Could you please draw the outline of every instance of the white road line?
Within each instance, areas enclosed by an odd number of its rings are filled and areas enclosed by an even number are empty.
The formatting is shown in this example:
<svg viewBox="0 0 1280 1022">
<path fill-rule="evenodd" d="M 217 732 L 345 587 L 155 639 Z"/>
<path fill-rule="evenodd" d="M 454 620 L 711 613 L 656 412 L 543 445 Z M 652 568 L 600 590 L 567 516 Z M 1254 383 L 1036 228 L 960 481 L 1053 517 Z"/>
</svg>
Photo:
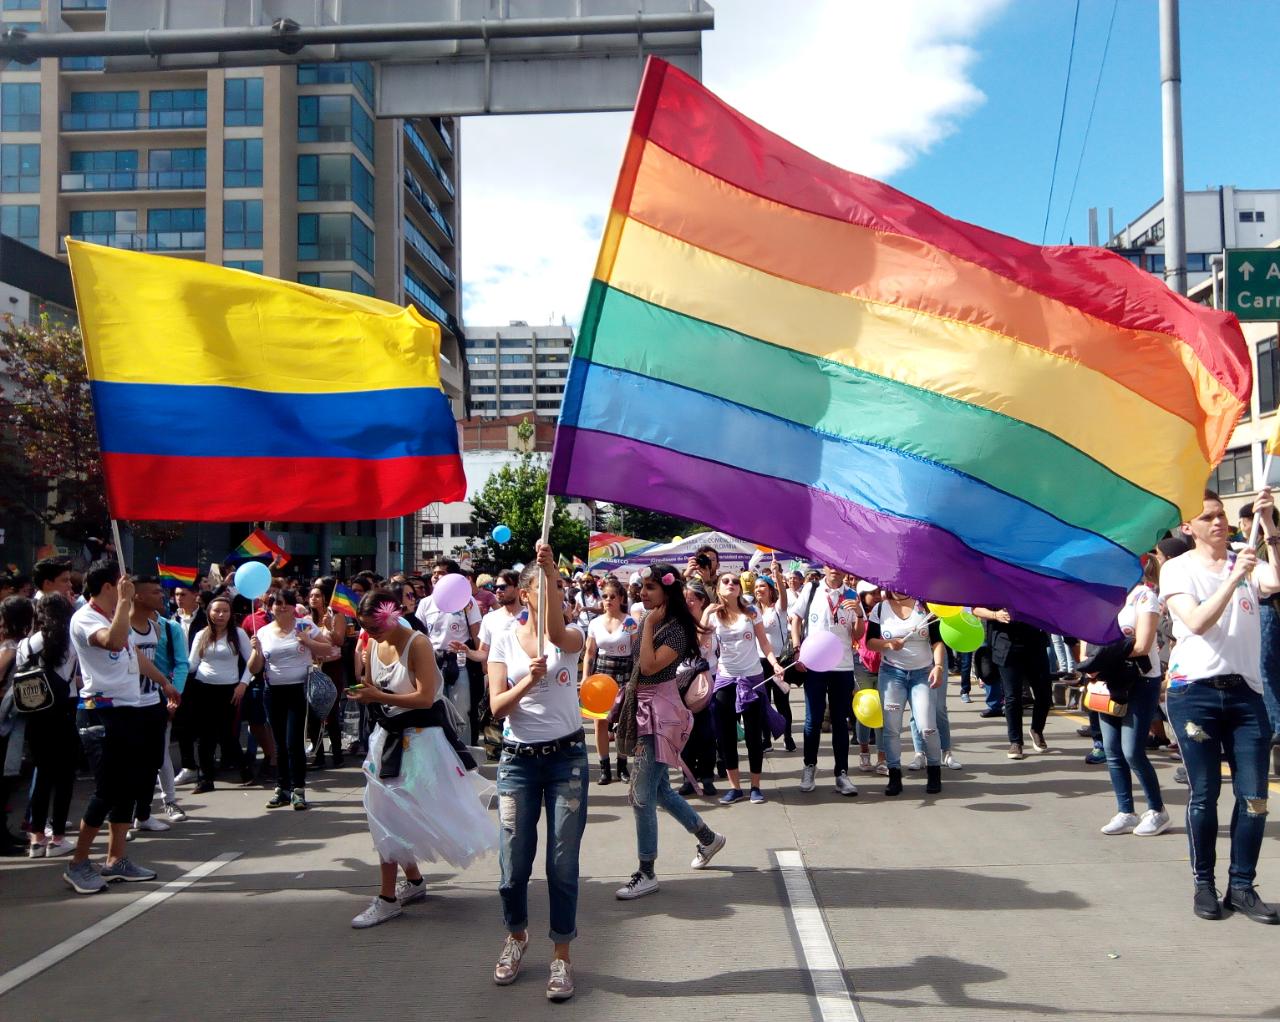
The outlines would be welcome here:
<svg viewBox="0 0 1280 1022">
<path fill-rule="evenodd" d="M 0 976 L 0 997 L 15 988 L 175 895 L 238 857 L 241 852 L 225 852 L 214 858 L 201 864 L 177 879 L 146 895 L 21 965 Z"/>
<path fill-rule="evenodd" d="M 792 921 L 803 951 L 805 962 L 813 983 L 821 1019 L 825 1022 L 864 1022 L 844 976 L 840 961 L 820 909 L 803 859 L 797 850 L 777 850 L 773 854 L 783 876 Z"/>
</svg>

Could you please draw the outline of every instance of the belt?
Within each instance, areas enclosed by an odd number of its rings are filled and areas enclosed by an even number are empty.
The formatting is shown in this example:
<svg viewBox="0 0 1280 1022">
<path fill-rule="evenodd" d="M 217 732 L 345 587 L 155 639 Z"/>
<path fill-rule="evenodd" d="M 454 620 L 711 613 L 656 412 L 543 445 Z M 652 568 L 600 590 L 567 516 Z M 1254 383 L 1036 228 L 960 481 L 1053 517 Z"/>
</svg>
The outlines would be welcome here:
<svg viewBox="0 0 1280 1022">
<path fill-rule="evenodd" d="M 502 750 L 515 756 L 530 757 L 551 755 L 565 750 L 585 740 L 584 730 L 580 729 L 575 733 L 547 743 L 541 743 L 529 744 L 505 741 L 502 745 Z"/>
<path fill-rule="evenodd" d="M 1247 683 L 1245 679 L 1242 675 L 1236 674 L 1227 674 L 1204 679 L 1196 679 L 1195 683 L 1204 685 L 1221 690 L 1230 689 Z"/>
</svg>

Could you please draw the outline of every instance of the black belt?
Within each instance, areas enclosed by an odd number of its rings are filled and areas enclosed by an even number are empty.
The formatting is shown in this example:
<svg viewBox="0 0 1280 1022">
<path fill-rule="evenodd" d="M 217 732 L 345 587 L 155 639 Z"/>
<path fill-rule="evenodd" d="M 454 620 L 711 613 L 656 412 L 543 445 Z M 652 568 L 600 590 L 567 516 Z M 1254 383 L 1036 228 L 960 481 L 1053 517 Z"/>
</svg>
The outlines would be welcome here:
<svg viewBox="0 0 1280 1022">
<path fill-rule="evenodd" d="M 1195 683 L 1209 686 L 1213 688 L 1222 690 L 1234 688 L 1240 685 L 1247 684 L 1246 680 L 1242 675 L 1236 674 L 1227 674 L 1204 679 L 1196 679 Z"/>
<path fill-rule="evenodd" d="M 551 755 L 566 750 L 574 745 L 585 741 L 584 730 L 580 729 L 575 733 L 548 743 L 541 743 L 529 744 L 506 741 L 502 744 L 502 750 L 515 756 L 528 757 Z"/>
</svg>

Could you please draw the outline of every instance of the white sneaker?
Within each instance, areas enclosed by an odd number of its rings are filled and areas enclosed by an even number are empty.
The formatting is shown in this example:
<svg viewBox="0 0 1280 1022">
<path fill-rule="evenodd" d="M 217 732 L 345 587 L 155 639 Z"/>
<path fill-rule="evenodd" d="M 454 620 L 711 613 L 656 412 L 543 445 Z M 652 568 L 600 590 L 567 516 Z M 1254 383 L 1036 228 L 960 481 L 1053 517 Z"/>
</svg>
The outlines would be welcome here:
<svg viewBox="0 0 1280 1022">
<path fill-rule="evenodd" d="M 169 802 L 164 804 L 164 811 L 168 820 L 172 822 L 183 822 L 187 820 L 187 815 L 176 802 Z"/>
<path fill-rule="evenodd" d="M 352 928 L 369 928 L 380 924 L 402 914 L 402 908 L 398 901 L 385 901 L 379 896 L 374 896 L 368 908 L 352 919 Z"/>
<path fill-rule="evenodd" d="M 194 770 L 187 768 L 182 768 L 175 777 L 174 781 L 174 785 L 178 787 L 194 784 L 198 777 L 198 773 Z"/>
<path fill-rule="evenodd" d="M 924 768 L 926 764 L 926 757 L 924 753 L 917 753 L 911 762 L 907 765 L 907 769 L 914 771 L 918 771 Z"/>
<path fill-rule="evenodd" d="M 619 900 L 633 900 L 658 891 L 659 885 L 655 876 L 647 876 L 641 871 L 637 871 L 631 877 L 627 884 L 616 890 L 615 897 Z"/>
<path fill-rule="evenodd" d="M 1138 816 L 1132 813 L 1117 813 L 1110 822 L 1101 828 L 1101 833 L 1108 835 L 1118 835 L 1132 833 L 1140 822 Z"/>
<path fill-rule="evenodd" d="M 135 820 L 131 831 L 135 832 L 139 831 L 160 832 L 171 830 L 170 824 L 154 816 L 152 816 L 142 821 Z"/>
<path fill-rule="evenodd" d="M 50 838 L 44 846 L 46 857 L 55 857 L 70 854 L 75 850 L 75 844 L 63 838 Z"/>
<path fill-rule="evenodd" d="M 816 767 L 812 765 L 804 765 L 802 772 L 802 778 L 800 784 L 800 791 L 805 793 L 814 791 L 816 787 L 816 782 L 815 778 L 816 772 Z"/>
<path fill-rule="evenodd" d="M 858 795 L 858 789 L 849 778 L 844 771 L 837 776 L 835 783 L 836 790 L 840 795 L 848 797 L 853 797 Z"/>
<path fill-rule="evenodd" d="M 1156 836 L 1167 830 L 1172 823 L 1169 814 L 1165 811 L 1148 810 L 1143 815 L 1139 824 L 1134 828 L 1133 833 L 1137 836 Z"/>
<path fill-rule="evenodd" d="M 408 879 L 402 878 L 397 884 L 395 894 L 398 902 L 402 907 L 426 899 L 427 893 L 425 881 L 415 884 L 411 883 Z"/>
<path fill-rule="evenodd" d="M 951 750 L 944 752 L 943 761 L 943 765 L 948 768 L 955 770 L 962 770 L 962 765 Z"/>
<path fill-rule="evenodd" d="M 887 777 L 889 774 L 889 769 L 885 761 L 881 760 L 876 764 L 875 773 L 879 776 L 883 776 Z"/>
<path fill-rule="evenodd" d="M 528 946 L 528 936 L 521 940 L 509 934 L 504 943 L 502 951 L 494 971 L 494 984 L 503 986 L 512 984 L 519 974 L 523 956 Z"/>
<path fill-rule="evenodd" d="M 724 834 L 716 834 L 711 844 L 705 845 L 697 844 L 696 854 L 691 863 L 691 868 L 700 870 L 705 868 L 716 854 L 725 846 L 727 839 Z"/>
</svg>

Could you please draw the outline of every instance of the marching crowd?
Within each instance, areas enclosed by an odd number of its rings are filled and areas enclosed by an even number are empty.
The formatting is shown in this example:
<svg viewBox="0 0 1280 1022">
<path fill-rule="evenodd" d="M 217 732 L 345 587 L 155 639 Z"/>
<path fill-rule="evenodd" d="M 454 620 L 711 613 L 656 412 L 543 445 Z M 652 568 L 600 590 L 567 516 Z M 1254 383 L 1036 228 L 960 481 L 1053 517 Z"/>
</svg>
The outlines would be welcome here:
<svg viewBox="0 0 1280 1022">
<path fill-rule="evenodd" d="M 1212 920 L 1235 910 L 1264 923 L 1280 923 L 1253 887 L 1266 816 L 1272 740 L 1280 725 L 1280 623 L 1272 598 L 1280 589 L 1274 563 L 1280 536 L 1271 495 L 1264 489 L 1236 535 L 1217 496 L 1206 492 L 1202 511 L 1143 558 L 1144 576 L 1117 614 L 1122 640 L 1100 648 L 1043 632 L 1004 607 L 973 607 L 986 632 L 977 651 L 954 653 L 932 605 L 829 566 L 724 571 L 708 546 L 681 565 L 654 563 L 625 579 L 562 572 L 545 544 L 529 566 L 471 578 L 463 605 L 442 597 L 462 568 L 449 558 L 436 561 L 430 576 L 360 573 L 347 580 L 275 578 L 260 602 L 239 595 L 230 572 L 167 592 L 155 575 L 122 575 L 115 561 L 97 561 L 79 578 L 67 560 L 40 560 L 29 578 L 0 577 L 0 746 L 5 814 L 25 803 L 21 836 L 4 827 L 5 854 L 68 858 L 62 877 L 80 895 L 157 875 L 127 854 L 130 838 L 185 820 L 178 791 L 211 792 L 226 778 L 271 789 L 264 810 L 307 810 L 307 773 L 361 757 L 370 832 L 380 861 L 380 891 L 352 925 L 377 926 L 426 895 L 419 862 L 444 860 L 459 868 L 496 849 L 505 937 L 492 978 L 501 986 L 515 981 L 528 945 L 528 890 L 544 808 L 552 961 L 546 995 L 554 1001 L 572 997 L 579 849 L 586 825 L 589 783 L 626 782 L 636 825 L 637 869 L 615 895 L 626 901 L 658 892 L 658 806 L 694 838 L 693 869 L 705 868 L 727 843 L 694 805 L 767 802 L 763 763 L 775 743 L 796 750 L 791 689 L 803 690 L 800 793 L 814 793 L 822 774 L 841 797 L 858 797 L 857 774 L 883 778 L 883 797 L 901 797 L 911 772 L 924 771 L 924 795 L 941 795 L 945 769 L 961 770 L 946 709 L 949 675 L 958 674 L 961 702 L 985 689 L 984 717 L 1004 717 L 1010 761 L 1045 752 L 1054 681 L 1070 686 L 1089 711 L 1090 762 L 1107 765 L 1117 806 L 1102 835 L 1160 836 L 1172 823 L 1148 749 L 1167 747 L 1188 790 L 1187 822 L 1195 915 Z M 1225 759 L 1235 792 L 1227 891 L 1216 889 L 1217 805 Z M 481 798 L 474 756 L 481 747 L 497 760 L 496 824 Z M 69 826 L 75 781 L 83 768 L 93 777 L 78 827 Z M 839 653 L 820 665 L 805 653 L 825 634 Z M 326 677 L 340 698 L 316 703 L 315 675 Z M 588 711 L 587 685 L 606 691 L 612 705 Z M 333 599 L 339 585 L 358 599 L 353 612 Z M 105 859 L 92 857 L 103 824 L 108 828 Z M 903 730 L 909 709 L 912 751 L 905 764 Z M 1136 813 L 1134 774 L 1147 809 Z M 345 749 L 343 720 L 358 722 Z M 31 767 L 25 801 L 17 788 Z"/>
</svg>

